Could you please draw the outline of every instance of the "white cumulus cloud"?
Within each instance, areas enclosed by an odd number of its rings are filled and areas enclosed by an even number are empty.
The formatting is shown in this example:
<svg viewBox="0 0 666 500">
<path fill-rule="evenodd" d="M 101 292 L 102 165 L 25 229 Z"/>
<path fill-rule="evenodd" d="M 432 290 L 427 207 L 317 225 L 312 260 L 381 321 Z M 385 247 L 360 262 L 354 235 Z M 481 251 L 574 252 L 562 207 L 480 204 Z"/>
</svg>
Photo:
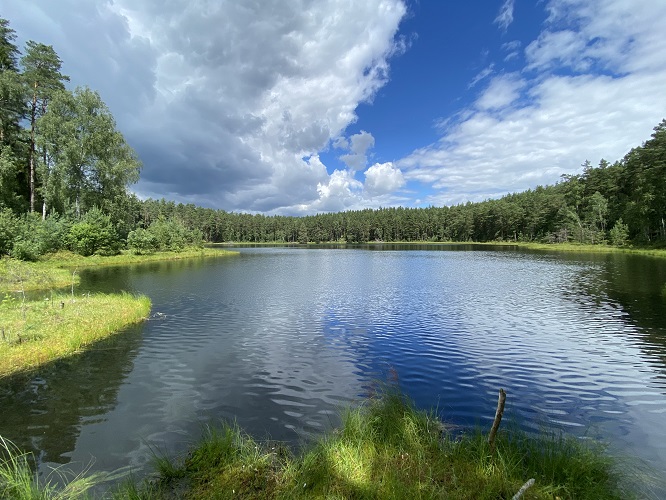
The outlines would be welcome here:
<svg viewBox="0 0 666 500">
<path fill-rule="evenodd" d="M 520 72 L 495 75 L 481 91 L 474 105 L 461 110 L 456 119 L 446 122 L 439 140 L 395 162 L 407 181 L 421 183 L 435 190 L 424 202 L 437 205 L 481 200 L 556 182 L 562 173 L 575 173 L 586 159 L 595 164 L 602 158 L 615 161 L 648 138 L 652 130 L 665 116 L 666 42 L 662 29 L 666 22 L 666 2 L 626 2 L 622 0 L 549 0 L 546 5 L 550 15 L 539 36 L 525 48 L 526 65 Z M 515 50 L 517 45 L 513 44 L 505 50 Z"/>
<path fill-rule="evenodd" d="M 377 163 L 368 168 L 365 174 L 365 189 L 369 196 L 374 196 L 387 194 L 393 192 L 404 186 L 405 180 L 400 169 L 395 167 L 390 161 L 385 163 Z"/>
<path fill-rule="evenodd" d="M 349 168 L 356 171 L 363 170 L 367 164 L 367 151 L 374 146 L 375 142 L 374 137 L 369 133 L 365 131 L 361 131 L 360 133 L 352 135 L 349 139 L 347 146 L 350 151 L 350 153 L 341 156 L 340 158 L 347 166 Z"/>
</svg>

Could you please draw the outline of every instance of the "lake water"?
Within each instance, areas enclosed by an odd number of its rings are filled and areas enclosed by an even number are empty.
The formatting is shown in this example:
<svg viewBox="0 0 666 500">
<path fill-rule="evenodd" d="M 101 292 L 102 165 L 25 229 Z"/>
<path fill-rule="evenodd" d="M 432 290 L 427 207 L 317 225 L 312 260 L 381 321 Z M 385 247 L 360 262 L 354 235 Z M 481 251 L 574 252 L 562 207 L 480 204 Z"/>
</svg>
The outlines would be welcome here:
<svg viewBox="0 0 666 500">
<path fill-rule="evenodd" d="M 508 392 L 505 416 L 530 431 L 546 427 L 610 442 L 612 453 L 639 458 L 659 476 L 666 476 L 666 365 L 666 260 L 619 254 L 553 254 L 474 246 L 406 248 L 387 245 L 380 248 L 241 248 L 239 256 L 83 271 L 78 293 L 125 290 L 148 294 L 158 317 L 103 342 L 73 360 L 56 362 L 30 377 L 11 380 L 0 386 L 0 434 L 36 455 L 43 473 L 60 463 L 75 471 L 131 469 L 137 477 L 148 471 L 153 450 L 177 455 L 196 442 L 206 424 L 234 420 L 253 435 L 302 444 L 338 424 L 338 409 L 370 392 L 377 380 L 384 381 L 397 375 L 399 386 L 422 408 L 435 408 L 444 420 L 459 426 L 491 426 L 500 386 Z"/>
</svg>

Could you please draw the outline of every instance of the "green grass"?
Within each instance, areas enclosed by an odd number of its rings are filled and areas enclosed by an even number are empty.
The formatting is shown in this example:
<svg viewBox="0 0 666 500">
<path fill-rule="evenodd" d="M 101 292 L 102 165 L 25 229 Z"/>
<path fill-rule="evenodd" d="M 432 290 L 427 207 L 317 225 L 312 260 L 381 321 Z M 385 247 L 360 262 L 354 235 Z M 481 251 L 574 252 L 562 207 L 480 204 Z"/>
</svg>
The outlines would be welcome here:
<svg viewBox="0 0 666 500">
<path fill-rule="evenodd" d="M 55 267 L 66 268 L 80 268 L 102 266 L 129 265 L 147 262 L 189 259 L 193 258 L 210 257 L 215 257 L 237 255 L 238 252 L 205 247 L 201 248 L 197 247 L 192 247 L 177 252 L 173 251 L 167 252 L 157 252 L 149 254 L 136 254 L 128 251 L 124 251 L 118 255 L 112 256 L 103 256 L 95 255 L 86 257 L 70 252 L 60 252 L 46 255 L 42 258 L 42 262 L 51 264 Z"/>
<path fill-rule="evenodd" d="M 21 292 L 33 290 L 45 290 L 62 288 L 79 284 L 79 275 L 71 270 L 53 265 L 51 262 L 26 262 L 5 257 L 0 260 L 0 293 Z"/>
<path fill-rule="evenodd" d="M 124 294 L 102 294 L 86 296 L 54 295 L 44 300 L 28 301 L 8 296 L 0 304 L 0 378 L 12 375 L 19 372 L 33 369 L 56 359 L 76 354 L 86 347 L 95 342 L 109 336 L 128 325 L 140 322 L 148 316 L 151 307 L 150 298 L 143 296 Z"/>
<path fill-rule="evenodd" d="M 102 476 L 98 474 L 88 475 L 84 473 L 74 476 L 61 469 L 53 469 L 44 480 L 39 481 L 36 474 L 32 471 L 30 464 L 32 458 L 30 454 L 23 453 L 12 443 L 0 436 L 0 498 L 4 499 L 21 500 L 71 500 L 87 498 L 87 491 L 101 480 Z M 54 481 L 56 475 L 59 482 L 64 483 L 63 487 L 55 486 Z"/>
<path fill-rule="evenodd" d="M 251 498 L 255 499 L 364 498 L 410 499 L 415 498 L 488 499 L 511 498 L 530 479 L 536 480 L 523 499 L 622 499 L 636 497 L 636 493 L 625 489 L 622 476 L 617 471 L 617 465 L 599 445 L 587 444 L 576 439 L 548 434 L 532 436 L 513 430 L 499 432 L 494 452 L 490 451 L 486 435 L 480 431 L 459 435 L 451 432 L 431 413 L 416 410 L 406 398 L 392 389 L 386 389 L 358 406 L 344 411 L 342 428 L 329 433 L 298 456 L 279 443 L 257 442 L 235 425 L 209 428 L 200 444 L 179 461 L 156 456 L 157 479 L 139 483 L 128 479 L 113 492 L 113 498 L 142 500 L 173 498 L 194 499 Z M 47 480 L 39 484 L 30 469 L 28 457 L 2 439 L 0 452 L 0 497 L 27 499 L 85 498 L 85 492 L 91 485 L 105 479 L 100 476 L 77 476 L 56 490 Z"/>
<path fill-rule="evenodd" d="M 572 243 L 548 243 L 526 242 L 501 241 L 479 242 L 448 242 L 414 241 L 412 242 L 369 242 L 370 245 L 376 244 L 380 245 L 385 243 L 407 245 L 421 245 L 444 246 L 469 245 L 500 246 L 517 247 L 535 250 L 544 250 L 562 252 L 597 253 L 615 253 L 634 254 L 651 256 L 655 257 L 666 258 L 666 248 L 646 247 L 631 245 L 621 247 L 603 244 L 596 245 Z"/>
<path fill-rule="evenodd" d="M 597 245 L 570 243 L 555 243 L 551 244 L 545 243 L 523 242 L 490 242 L 489 245 L 501 245 L 516 246 L 529 249 L 568 252 L 595 253 L 624 253 L 644 255 L 666 258 L 666 249 L 634 246 L 626 246 L 620 247 L 608 245 Z"/>
<path fill-rule="evenodd" d="M 147 262 L 177 260 L 207 257 L 215 257 L 237 255 L 237 252 L 212 248 L 189 248 L 179 252 L 158 252 L 150 254 L 140 255 L 126 252 L 113 256 L 103 256 L 95 255 L 86 257 L 70 252 L 60 252 L 43 256 L 38 262 L 25 262 L 5 257 L 0 260 L 0 293 L 28 291 L 33 290 L 49 290 L 68 287 L 79 284 L 79 277 L 76 270 L 89 267 L 129 265 Z"/>
<path fill-rule="evenodd" d="M 233 424 L 208 430 L 204 440 L 181 461 L 167 465 L 162 461 L 159 478 L 142 488 L 131 487 L 133 498 L 247 498 L 431 498 L 486 499 L 511 498 L 527 480 L 534 477 L 535 483 L 523 498 L 540 499 L 599 499 L 630 498 L 635 495 L 624 489 L 612 461 L 600 447 L 583 444 L 580 440 L 545 434 L 535 437 L 516 431 L 499 431 L 495 451 L 491 454 L 485 434 L 478 432 L 459 436 L 448 431 L 433 414 L 417 410 L 400 394 L 390 390 L 344 412 L 342 427 L 326 436 L 301 454 L 295 455 L 279 444 L 257 442 Z"/>
</svg>

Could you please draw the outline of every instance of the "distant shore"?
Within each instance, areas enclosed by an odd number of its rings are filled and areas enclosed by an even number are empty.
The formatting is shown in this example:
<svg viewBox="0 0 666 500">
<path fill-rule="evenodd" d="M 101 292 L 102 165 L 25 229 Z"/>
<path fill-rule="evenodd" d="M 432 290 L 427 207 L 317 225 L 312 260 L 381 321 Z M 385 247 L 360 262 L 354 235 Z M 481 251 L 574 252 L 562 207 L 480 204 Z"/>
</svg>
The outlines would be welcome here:
<svg viewBox="0 0 666 500">
<path fill-rule="evenodd" d="M 224 242 L 211 244 L 211 246 L 224 248 L 235 247 L 268 246 L 311 247 L 336 245 L 353 247 L 360 246 L 376 246 L 387 245 L 426 246 L 438 247 L 471 245 L 488 246 L 501 246 L 561 252 L 602 253 L 616 253 L 635 254 L 666 258 L 666 248 L 657 248 L 627 245 L 621 247 L 601 244 L 597 245 L 570 243 L 545 243 L 514 241 L 467 242 L 451 241 L 375 241 L 360 243 L 351 243 L 340 241 L 302 244 L 297 242 Z"/>
</svg>

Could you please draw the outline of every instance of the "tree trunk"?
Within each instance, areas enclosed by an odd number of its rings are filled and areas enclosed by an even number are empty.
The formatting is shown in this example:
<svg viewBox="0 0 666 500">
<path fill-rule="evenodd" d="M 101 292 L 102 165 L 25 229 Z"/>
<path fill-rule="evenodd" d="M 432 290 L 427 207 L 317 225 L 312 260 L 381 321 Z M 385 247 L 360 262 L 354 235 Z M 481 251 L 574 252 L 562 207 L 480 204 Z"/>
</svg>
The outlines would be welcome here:
<svg viewBox="0 0 666 500">
<path fill-rule="evenodd" d="M 36 115 L 37 111 L 37 81 L 34 84 L 34 89 L 31 112 L 31 124 L 29 160 L 29 186 L 30 208 L 30 213 L 34 212 L 35 196 L 35 152 L 36 154 L 35 141 Z"/>
</svg>

